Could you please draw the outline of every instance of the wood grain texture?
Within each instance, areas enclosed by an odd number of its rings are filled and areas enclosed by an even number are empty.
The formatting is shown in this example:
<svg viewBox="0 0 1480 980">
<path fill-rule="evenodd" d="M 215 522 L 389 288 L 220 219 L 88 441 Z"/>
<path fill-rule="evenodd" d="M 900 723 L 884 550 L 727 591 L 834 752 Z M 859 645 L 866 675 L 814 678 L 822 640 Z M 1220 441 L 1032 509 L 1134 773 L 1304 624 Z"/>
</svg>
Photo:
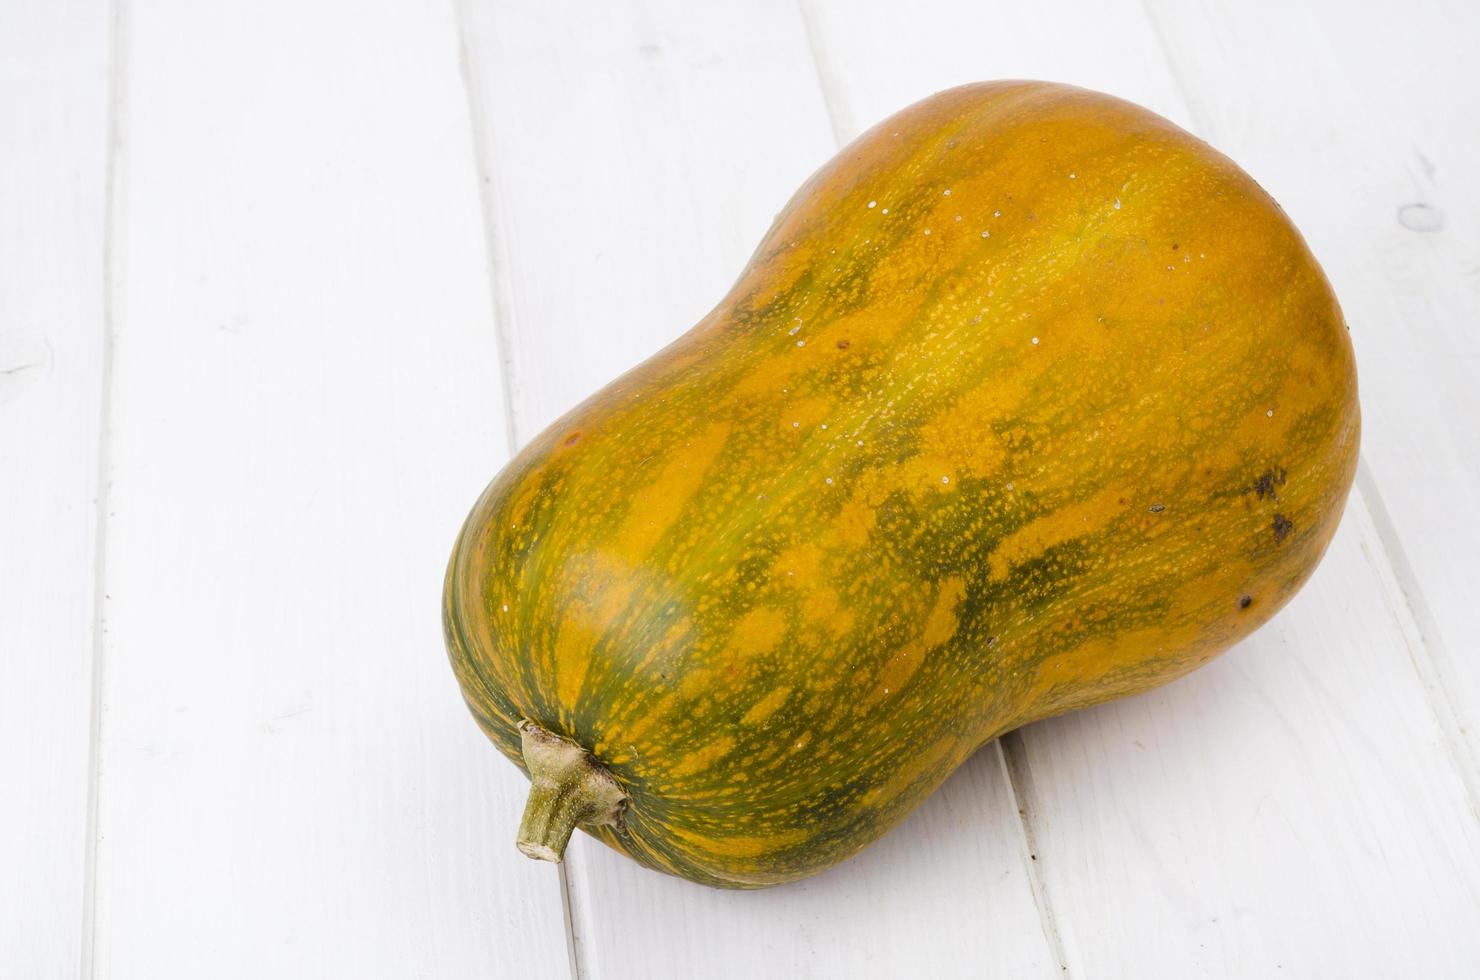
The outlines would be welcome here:
<svg viewBox="0 0 1480 980">
<path fill-rule="evenodd" d="M 10 4 L 0 15 L 0 307 L 0 870 L 0 977 L 76 976 L 81 966 L 85 895 L 100 418 L 105 372 L 104 250 L 109 22 L 105 3 Z"/>
<path fill-rule="evenodd" d="M 734 12 L 665 3 L 611 5 L 604 14 L 562 14 L 543 4 L 467 5 L 470 75 L 479 98 L 499 294 L 514 339 L 512 388 L 520 441 L 621 371 L 677 336 L 719 300 L 764 232 L 772 213 L 835 150 L 802 23 L 792 5 L 770 3 Z M 890 969 L 953 972 L 961 950 L 931 937 L 956 936 L 1015 975 L 1054 975 L 1058 969 L 1041 926 L 1024 866 L 1029 864 L 994 747 L 983 753 L 896 834 L 834 873 L 759 896 L 720 895 L 643 870 L 579 834 L 567 861 L 578 962 L 584 976 L 615 977 L 888 975 Z M 939 902 L 939 877 L 964 864 L 983 871 L 951 878 L 952 910 Z M 553 88 L 536 96 L 518 82 L 538 69 Z M 864 885 L 888 868 L 893 871 L 885 888 Z M 511 841 L 516 813 L 505 821 Z"/>
<path fill-rule="evenodd" d="M 455 19 L 451 6 L 268 3 L 246 7 L 130 2 L 122 25 L 125 92 L 119 167 L 117 325 L 99 823 L 96 973 L 106 977 L 265 976 L 559 976 L 569 970 L 558 883 L 488 830 L 521 804 L 522 779 L 488 755 L 467 723 L 440 644 L 438 583 L 466 501 L 506 453 L 503 404 Z"/>
</svg>

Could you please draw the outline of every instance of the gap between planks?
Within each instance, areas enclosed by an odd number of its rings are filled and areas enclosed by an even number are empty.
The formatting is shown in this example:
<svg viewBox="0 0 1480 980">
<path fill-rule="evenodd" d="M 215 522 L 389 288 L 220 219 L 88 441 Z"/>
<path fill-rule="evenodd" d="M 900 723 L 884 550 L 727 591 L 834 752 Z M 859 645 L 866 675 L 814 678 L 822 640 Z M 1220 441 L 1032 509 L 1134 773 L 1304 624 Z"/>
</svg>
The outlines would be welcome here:
<svg viewBox="0 0 1480 980">
<path fill-rule="evenodd" d="M 1168 76 L 1172 81 L 1187 118 L 1192 122 L 1196 130 L 1202 129 L 1189 89 L 1179 70 L 1164 30 L 1150 5 L 1149 0 L 1141 0 L 1140 7 L 1167 70 Z"/>
<path fill-rule="evenodd" d="M 94 583 L 88 724 L 87 794 L 85 819 L 84 866 L 80 936 L 80 976 L 88 980 L 95 976 L 99 828 L 106 643 L 106 579 L 112 479 L 111 424 L 114 399 L 114 334 L 124 281 L 119 250 L 125 197 L 119 192 L 123 177 L 120 150 L 126 128 L 127 0 L 114 0 L 109 4 L 106 137 L 105 141 L 102 282 L 102 341 L 94 537 Z"/>
<path fill-rule="evenodd" d="M 486 113 L 472 76 L 472 61 L 476 56 L 469 46 L 469 34 L 463 0 L 450 0 L 457 36 L 459 73 L 463 86 L 479 197 L 484 235 L 485 264 L 493 310 L 498 367 L 503 387 L 505 418 L 506 458 L 511 458 L 520 446 L 516 424 L 516 400 L 513 388 L 514 379 L 510 364 L 513 348 L 510 333 L 509 299 L 499 285 L 496 264 L 498 234 L 494 220 L 496 205 L 491 179 L 491 164 L 483 145 L 483 133 L 491 136 Z M 562 865 L 561 879 L 564 892 L 564 873 Z"/>
<path fill-rule="evenodd" d="M 1026 748 L 1020 729 L 1014 729 L 995 739 L 990 748 L 986 747 L 978 751 L 995 751 L 1012 806 L 1016 813 L 1022 847 L 1027 860 L 1023 862 L 1038 912 L 1043 933 L 1050 951 L 1064 976 L 1072 976 L 1061 935 L 1047 889 L 1046 877 L 1041 873 L 1034 823 L 1036 819 L 1037 805 Z"/>
<path fill-rule="evenodd" d="M 463 88 L 481 211 L 485 253 L 485 266 L 492 306 L 499 374 L 502 384 L 505 413 L 505 460 L 511 459 L 521 446 L 516 418 L 515 378 L 511 363 L 513 347 L 510 331 L 510 299 L 500 285 L 497 264 L 499 233 L 494 219 L 498 206 L 491 178 L 491 164 L 483 140 L 492 138 L 487 112 L 474 81 L 473 62 L 478 56 L 470 44 L 470 34 L 463 0 L 449 0 L 455 23 L 459 72 Z M 578 953 L 579 946 L 566 861 L 556 863 L 565 933 L 569 973 L 572 980 L 580 980 L 583 974 Z"/>
<path fill-rule="evenodd" d="M 836 96 L 836 73 L 825 67 L 813 13 L 808 0 L 797 0 L 797 6 L 803 32 L 829 122 L 835 147 L 840 149 L 849 142 L 846 130 L 849 122 L 842 118 L 842 100 Z"/>
<path fill-rule="evenodd" d="M 1371 524 L 1371 533 L 1361 535 L 1361 547 L 1376 572 L 1392 615 L 1407 641 L 1408 654 L 1436 723 L 1443 733 L 1450 759 L 1462 782 L 1471 814 L 1480 822 L 1480 767 L 1472 754 L 1461 717 L 1449 693 L 1452 688 L 1447 670 L 1448 652 L 1428 604 L 1409 563 L 1401 538 L 1390 516 L 1374 476 L 1364 457 L 1360 457 L 1352 497 L 1359 499 Z"/>
</svg>

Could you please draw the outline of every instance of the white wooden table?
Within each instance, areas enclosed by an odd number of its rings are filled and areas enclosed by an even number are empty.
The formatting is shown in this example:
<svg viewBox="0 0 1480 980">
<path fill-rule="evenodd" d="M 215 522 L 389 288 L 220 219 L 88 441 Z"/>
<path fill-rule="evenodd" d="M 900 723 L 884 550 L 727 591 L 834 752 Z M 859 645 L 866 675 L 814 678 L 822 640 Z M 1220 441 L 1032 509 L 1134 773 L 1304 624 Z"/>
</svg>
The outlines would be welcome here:
<svg viewBox="0 0 1480 980">
<path fill-rule="evenodd" d="M 0 0 L 0 978 L 587 977 L 1475 977 L 1480 971 L 1480 6 L 1468 0 L 1320 4 L 1034 0 L 769 0 L 729 5 L 678 0 L 257 0 Z M 996 77 L 1048 77 L 1118 93 L 1174 119 L 1232 155 L 1285 205 L 1336 283 L 1358 352 L 1364 411 L 1364 462 L 1339 535 L 1313 581 L 1273 623 L 1207 668 L 1152 694 L 1029 727 L 983 750 L 907 823 L 854 861 L 805 883 L 757 893 L 719 893 L 647 872 L 583 838 L 561 869 L 524 860 L 511 845 L 525 780 L 487 745 L 463 709 L 441 649 L 438 602 L 444 561 L 467 506 L 510 451 L 583 396 L 676 336 L 719 299 L 783 201 L 840 144 L 891 111 L 949 84 Z"/>
</svg>

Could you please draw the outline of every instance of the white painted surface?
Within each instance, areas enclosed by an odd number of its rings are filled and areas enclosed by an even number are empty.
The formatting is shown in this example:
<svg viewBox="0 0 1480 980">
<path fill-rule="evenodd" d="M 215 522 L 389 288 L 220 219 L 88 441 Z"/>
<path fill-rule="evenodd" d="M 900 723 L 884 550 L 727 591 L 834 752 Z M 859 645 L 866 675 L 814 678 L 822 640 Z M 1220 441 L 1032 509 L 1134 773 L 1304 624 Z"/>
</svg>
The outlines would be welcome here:
<svg viewBox="0 0 1480 980">
<path fill-rule="evenodd" d="M 75 976 L 82 960 L 88 817 L 99 444 L 104 368 L 104 231 L 108 86 L 108 15 L 98 4 L 36 3 L 0 12 L 0 977 Z"/>
<path fill-rule="evenodd" d="M 1185 976 L 1469 976 L 1480 968 L 1480 864 L 1477 575 L 1480 207 L 1475 8 L 1471 5 L 1037 4 L 815 0 L 725 6 L 649 0 L 582 5 L 515 2 L 224 5 L 114 0 L 118 4 L 9 4 L 0 24 L 0 373 L 0 401 L 0 976 L 568 976 L 602 977 Z M 951 83 L 1004 76 L 1057 78 L 1122 94 L 1191 127 L 1240 161 L 1282 201 L 1326 265 L 1351 321 L 1363 378 L 1366 466 L 1337 542 L 1305 592 L 1263 632 L 1205 669 L 1158 692 L 1030 727 L 981 752 L 901 828 L 842 868 L 759 894 L 709 891 L 648 872 L 583 839 L 562 871 L 523 860 L 509 844 L 524 787 L 467 720 L 441 655 L 436 603 L 445 553 L 466 506 L 516 442 L 682 331 L 719 298 L 786 197 L 837 145 L 887 113 Z M 99 738 L 91 730 L 95 581 L 104 585 Z M 99 458 L 111 487 L 97 546 Z M 118 141 L 107 153 L 109 91 Z"/>
<path fill-rule="evenodd" d="M 558 879 L 509 848 L 501 823 L 521 806 L 523 778 L 490 752 L 460 703 L 440 642 L 440 585 L 450 545 L 471 500 L 506 455 L 506 431 L 471 138 L 452 8 L 434 4 L 276 3 L 244 5 L 129 2 L 120 29 L 121 138 L 115 170 L 112 396 L 94 969 L 100 977 L 469 977 L 493 967 L 530 977 L 562 974 L 569 962 Z"/>
</svg>

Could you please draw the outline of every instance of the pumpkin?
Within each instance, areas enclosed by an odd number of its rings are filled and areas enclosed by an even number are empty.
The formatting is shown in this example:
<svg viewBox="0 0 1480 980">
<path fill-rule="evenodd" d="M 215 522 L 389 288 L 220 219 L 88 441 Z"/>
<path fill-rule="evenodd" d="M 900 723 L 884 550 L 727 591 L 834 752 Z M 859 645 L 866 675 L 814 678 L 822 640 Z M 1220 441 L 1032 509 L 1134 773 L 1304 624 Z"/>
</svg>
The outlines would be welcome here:
<svg viewBox="0 0 1480 980">
<path fill-rule="evenodd" d="M 1282 209 L 1238 166 L 1162 117 L 1109 96 L 1053 83 L 997 82 L 954 88 L 910 107 L 863 135 L 812 176 L 780 214 L 731 292 L 696 327 L 574 409 L 527 445 L 482 493 L 458 538 L 445 583 L 444 630 L 456 676 L 480 727 L 532 780 L 518 845 L 531 856 L 558 861 L 576 824 L 643 865 L 714 886 L 761 887 L 804 877 L 849 857 L 900 821 L 986 741 L 1020 725 L 1161 685 L 1201 665 L 1268 619 L 1311 574 L 1338 523 L 1357 460 L 1359 419 L 1352 345 L 1328 281 Z"/>
</svg>

